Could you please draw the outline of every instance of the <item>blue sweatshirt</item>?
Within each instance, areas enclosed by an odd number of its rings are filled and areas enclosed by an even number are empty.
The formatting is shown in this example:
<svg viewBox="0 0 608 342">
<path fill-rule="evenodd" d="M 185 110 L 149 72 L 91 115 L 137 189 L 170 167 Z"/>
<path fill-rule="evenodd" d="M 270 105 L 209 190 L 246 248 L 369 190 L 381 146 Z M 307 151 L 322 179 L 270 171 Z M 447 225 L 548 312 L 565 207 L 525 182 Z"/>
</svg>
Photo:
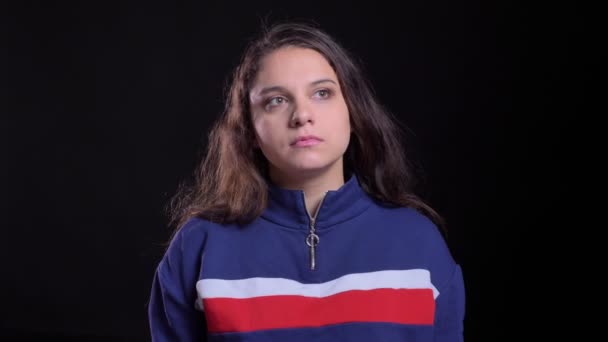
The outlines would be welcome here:
<svg viewBox="0 0 608 342">
<path fill-rule="evenodd" d="M 152 341 L 328 341 L 384 341 L 463 341 L 465 294 L 462 274 L 437 227 L 425 216 L 412 209 L 382 206 L 364 192 L 354 174 L 340 189 L 326 193 L 315 216 L 307 213 L 303 191 L 289 190 L 270 185 L 268 206 L 261 216 L 245 226 L 216 224 L 199 218 L 192 218 L 177 232 L 157 268 L 153 281 L 148 311 Z"/>
</svg>

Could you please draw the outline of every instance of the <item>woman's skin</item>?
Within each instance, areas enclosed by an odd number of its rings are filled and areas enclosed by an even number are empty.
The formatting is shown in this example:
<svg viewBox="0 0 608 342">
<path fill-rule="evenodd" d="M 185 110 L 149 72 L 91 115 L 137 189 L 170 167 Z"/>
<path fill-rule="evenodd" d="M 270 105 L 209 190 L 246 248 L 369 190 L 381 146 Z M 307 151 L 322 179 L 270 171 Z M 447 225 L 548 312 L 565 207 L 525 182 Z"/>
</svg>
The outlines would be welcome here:
<svg viewBox="0 0 608 342">
<path fill-rule="evenodd" d="M 344 184 L 343 165 L 343 155 L 348 146 L 351 130 L 347 105 L 341 91 L 338 79 L 333 69 L 322 55 L 311 49 L 295 47 L 284 47 L 273 52 L 261 59 L 261 66 L 250 92 L 251 111 L 256 135 L 256 143 L 268 160 L 271 180 L 282 188 L 304 190 L 307 210 L 313 216 L 327 190 L 336 190 Z M 307 136 L 317 137 L 311 139 L 297 140 Z"/>
</svg>

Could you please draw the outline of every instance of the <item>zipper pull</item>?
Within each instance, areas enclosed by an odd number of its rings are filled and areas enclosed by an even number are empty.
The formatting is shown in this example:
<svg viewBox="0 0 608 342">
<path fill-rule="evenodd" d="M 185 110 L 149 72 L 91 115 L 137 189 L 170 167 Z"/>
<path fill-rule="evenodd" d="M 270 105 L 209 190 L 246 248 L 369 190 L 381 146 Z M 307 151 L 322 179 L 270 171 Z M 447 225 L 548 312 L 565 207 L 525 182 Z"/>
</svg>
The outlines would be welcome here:
<svg viewBox="0 0 608 342">
<path fill-rule="evenodd" d="M 310 266 L 311 270 L 315 270 L 316 266 L 315 253 L 315 247 L 318 245 L 319 241 L 319 236 L 314 233 L 314 228 L 312 228 L 310 233 L 307 237 L 306 240 L 306 244 L 309 246 L 310 250 Z"/>
<path fill-rule="evenodd" d="M 315 232 L 315 222 L 324 199 L 327 194 L 326 191 L 317 207 L 315 214 L 312 217 L 305 206 L 306 211 L 310 220 L 310 232 L 306 239 L 306 243 L 310 249 L 310 269 L 315 271 L 316 267 L 316 257 L 315 248 L 318 244 L 320 239 L 318 235 Z M 302 191 L 302 197 L 306 203 L 305 195 Z"/>
</svg>

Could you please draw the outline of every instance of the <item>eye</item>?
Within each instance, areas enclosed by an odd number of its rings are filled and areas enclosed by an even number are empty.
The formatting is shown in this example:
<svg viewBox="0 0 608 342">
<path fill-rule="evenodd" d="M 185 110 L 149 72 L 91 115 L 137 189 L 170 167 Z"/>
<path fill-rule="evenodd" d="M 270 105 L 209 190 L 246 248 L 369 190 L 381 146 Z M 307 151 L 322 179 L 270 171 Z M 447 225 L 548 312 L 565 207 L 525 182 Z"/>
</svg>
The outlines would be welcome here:
<svg viewBox="0 0 608 342">
<path fill-rule="evenodd" d="M 268 109 L 272 109 L 272 108 L 280 105 L 286 102 L 286 100 L 284 97 L 280 96 L 276 96 L 271 98 L 266 101 L 266 108 Z"/>
<path fill-rule="evenodd" d="M 331 93 L 332 92 L 328 89 L 321 89 L 317 91 L 316 90 L 315 94 L 318 97 L 322 98 L 326 98 L 330 97 Z"/>
</svg>

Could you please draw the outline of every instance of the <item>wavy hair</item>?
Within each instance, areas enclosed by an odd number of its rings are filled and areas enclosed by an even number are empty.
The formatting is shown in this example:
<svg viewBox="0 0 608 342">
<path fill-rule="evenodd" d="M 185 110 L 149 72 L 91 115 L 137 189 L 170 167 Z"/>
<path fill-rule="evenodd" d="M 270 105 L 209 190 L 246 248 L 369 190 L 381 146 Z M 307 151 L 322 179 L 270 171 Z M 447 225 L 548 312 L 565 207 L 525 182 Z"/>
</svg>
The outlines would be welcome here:
<svg viewBox="0 0 608 342">
<path fill-rule="evenodd" d="M 280 23 L 263 29 L 260 36 L 250 42 L 233 74 L 227 93 L 225 109 L 210 131 L 206 152 L 196 170 L 193 181 L 190 185 L 181 185 L 168 206 L 171 222 L 177 230 L 191 217 L 200 217 L 214 222 L 246 224 L 260 215 L 267 206 L 268 182 L 268 162 L 259 149 L 254 147 L 255 135 L 250 108 L 249 93 L 263 57 L 282 47 L 298 47 L 312 49 L 324 56 L 336 73 L 349 111 L 352 130 L 350 142 L 344 156 L 344 174 L 356 174 L 365 192 L 378 201 L 387 205 L 409 207 L 420 211 L 441 227 L 444 223 L 441 216 L 413 192 L 414 177 L 410 164 L 403 153 L 404 147 L 399 123 L 378 101 L 362 71 L 350 54 L 335 40 L 316 26 L 308 23 Z"/>
</svg>

